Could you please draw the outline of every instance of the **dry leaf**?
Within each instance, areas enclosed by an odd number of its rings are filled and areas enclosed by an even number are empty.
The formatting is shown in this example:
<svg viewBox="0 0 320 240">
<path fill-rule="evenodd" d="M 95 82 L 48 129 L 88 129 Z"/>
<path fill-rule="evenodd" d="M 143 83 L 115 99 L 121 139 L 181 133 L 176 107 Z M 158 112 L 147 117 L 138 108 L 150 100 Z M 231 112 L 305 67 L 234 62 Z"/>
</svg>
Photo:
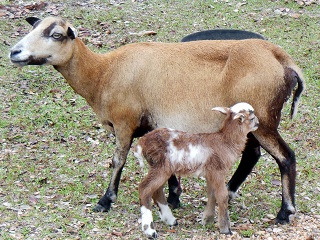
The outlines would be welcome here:
<svg viewBox="0 0 320 240">
<path fill-rule="evenodd" d="M 112 231 L 112 235 L 119 236 L 117 237 L 122 237 L 122 233 L 114 230 Z"/>
<path fill-rule="evenodd" d="M 154 31 L 142 31 L 138 33 L 129 33 L 130 35 L 143 36 L 150 36 L 155 35 L 158 33 Z"/>
</svg>

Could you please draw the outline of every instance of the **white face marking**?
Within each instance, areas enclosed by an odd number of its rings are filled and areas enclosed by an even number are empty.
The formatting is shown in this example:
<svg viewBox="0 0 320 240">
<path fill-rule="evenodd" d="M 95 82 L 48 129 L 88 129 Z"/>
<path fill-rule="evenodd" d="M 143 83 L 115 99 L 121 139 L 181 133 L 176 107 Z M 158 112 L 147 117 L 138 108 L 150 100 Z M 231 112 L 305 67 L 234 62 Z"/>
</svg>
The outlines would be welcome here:
<svg viewBox="0 0 320 240">
<path fill-rule="evenodd" d="M 232 112 L 237 113 L 238 113 L 242 110 L 249 111 L 254 111 L 253 107 L 249 104 L 244 102 L 241 102 L 236 104 L 230 108 Z"/>
<path fill-rule="evenodd" d="M 61 42 L 55 40 L 51 37 L 53 33 L 60 33 L 66 36 L 68 27 L 71 27 L 71 25 L 67 23 L 64 24 L 64 27 L 59 25 L 62 20 L 59 18 L 49 17 L 44 19 L 28 34 L 22 39 L 14 46 L 12 47 L 10 57 L 13 63 L 20 66 L 24 66 L 30 64 L 35 64 L 36 61 L 42 62 L 35 65 L 50 65 L 59 65 L 64 63 L 70 59 L 72 55 L 73 49 L 72 45 L 72 41 L 65 41 Z M 44 32 L 53 23 L 57 23 L 57 25 L 51 29 L 47 36 L 44 36 Z"/>
<path fill-rule="evenodd" d="M 167 204 L 165 205 L 158 202 L 157 205 L 158 205 L 160 209 L 159 214 L 161 220 L 167 224 L 171 226 L 176 225 L 177 223 L 176 219 L 173 215 L 168 205 Z"/>
<path fill-rule="evenodd" d="M 141 209 L 141 217 L 142 223 L 141 221 L 142 226 L 142 230 L 147 236 L 151 236 L 151 237 L 155 235 L 156 237 L 156 232 L 155 230 L 151 228 L 151 224 L 153 221 L 152 212 L 144 206 L 142 206 Z"/>
</svg>

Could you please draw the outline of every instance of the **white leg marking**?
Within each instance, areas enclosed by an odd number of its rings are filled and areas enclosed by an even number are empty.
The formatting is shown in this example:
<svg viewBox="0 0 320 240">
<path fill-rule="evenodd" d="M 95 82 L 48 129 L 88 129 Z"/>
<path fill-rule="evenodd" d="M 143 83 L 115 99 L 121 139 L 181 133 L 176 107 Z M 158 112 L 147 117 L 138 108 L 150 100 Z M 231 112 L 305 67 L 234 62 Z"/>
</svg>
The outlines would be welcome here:
<svg viewBox="0 0 320 240">
<path fill-rule="evenodd" d="M 157 237 L 157 234 L 155 230 L 153 228 L 152 230 L 153 221 L 152 212 L 144 206 L 142 206 L 141 209 L 142 227 L 142 231 L 149 237 L 153 237 L 153 238 Z"/>
<path fill-rule="evenodd" d="M 173 215 L 171 211 L 171 210 L 167 204 L 163 205 L 165 204 L 158 203 L 159 209 L 160 207 L 159 215 L 162 221 L 171 226 L 177 225 L 177 221 L 175 217 Z"/>
<path fill-rule="evenodd" d="M 296 211 L 295 208 L 292 204 L 288 204 L 288 211 L 289 209 L 292 213 L 293 215 Z"/>
</svg>

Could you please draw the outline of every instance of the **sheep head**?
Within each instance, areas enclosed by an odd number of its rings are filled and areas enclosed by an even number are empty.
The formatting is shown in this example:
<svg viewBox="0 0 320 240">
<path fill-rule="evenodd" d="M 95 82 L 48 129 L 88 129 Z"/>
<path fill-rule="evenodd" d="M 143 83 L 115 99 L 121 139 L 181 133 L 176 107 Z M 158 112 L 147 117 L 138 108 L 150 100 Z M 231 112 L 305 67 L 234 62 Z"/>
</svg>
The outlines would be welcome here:
<svg viewBox="0 0 320 240">
<path fill-rule="evenodd" d="M 218 107 L 212 108 L 212 110 L 221 112 L 222 113 L 228 116 L 231 116 L 232 120 L 237 120 L 239 125 L 241 125 L 246 128 L 246 132 L 251 132 L 257 130 L 257 129 L 259 125 L 259 121 L 257 117 L 255 116 L 253 107 L 250 104 L 243 102 L 236 104 L 229 108 L 225 107 Z"/>
<path fill-rule="evenodd" d="M 11 49 L 10 56 L 11 62 L 18 66 L 33 65 L 61 65 L 68 61 L 71 57 L 73 52 L 73 41 L 77 36 L 77 31 L 68 22 L 56 17 L 48 17 L 42 20 L 34 17 L 30 17 L 25 20 L 33 26 L 33 30 L 22 39 Z"/>
</svg>

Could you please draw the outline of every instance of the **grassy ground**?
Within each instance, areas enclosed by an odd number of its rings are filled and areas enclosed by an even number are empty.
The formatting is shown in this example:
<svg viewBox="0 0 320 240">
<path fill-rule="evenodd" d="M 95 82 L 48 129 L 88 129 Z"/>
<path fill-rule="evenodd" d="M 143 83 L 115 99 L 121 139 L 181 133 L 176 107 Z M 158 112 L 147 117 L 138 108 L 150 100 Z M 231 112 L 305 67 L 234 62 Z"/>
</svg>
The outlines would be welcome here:
<svg viewBox="0 0 320 240">
<path fill-rule="evenodd" d="M 85 101 L 71 90 L 62 77 L 51 67 L 26 67 L 19 70 L 10 64 L 7 56 L 10 48 L 31 29 L 23 19 L 28 16 L 38 16 L 59 15 L 72 22 L 91 49 L 97 52 L 105 52 L 131 42 L 150 41 L 174 42 L 195 31 L 218 28 L 230 28 L 250 30 L 263 34 L 270 41 L 281 46 L 290 53 L 304 72 L 307 85 L 297 117 L 293 122 L 289 121 L 289 106 L 284 108 L 280 132 L 297 154 L 297 187 L 296 202 L 298 212 L 290 225 L 275 226 L 273 220 L 281 204 L 280 174 L 274 160 L 265 153 L 239 192 L 240 196 L 230 206 L 233 235 L 232 239 L 250 238 L 261 239 L 305 239 L 309 237 L 318 238 L 320 225 L 320 168 L 319 157 L 320 98 L 319 85 L 320 69 L 319 65 L 320 53 L 320 2 L 302 5 L 294 1 L 265 1 L 261 0 L 243 1 L 154 1 L 102 1 L 64 1 L 63 5 L 57 1 L 49 1 L 45 4 L 26 1 L 0 1 L 0 12 L 0 107 L 1 112 L 0 125 L 0 239 L 106 239 L 115 238 L 142 239 L 139 222 L 140 211 L 138 202 L 137 183 L 143 175 L 136 161 L 130 153 L 122 178 L 118 201 L 109 213 L 93 213 L 91 209 L 107 188 L 110 172 L 109 167 L 114 149 L 114 138 L 103 130 Z M 205 201 L 205 181 L 196 179 L 183 179 L 182 207 L 174 212 L 179 221 L 179 227 L 169 228 L 161 223 L 155 213 L 156 225 L 162 239 L 224 239 L 228 238 L 218 234 L 216 225 L 204 227 L 199 222 Z M 135 34 L 145 30 L 156 31 L 157 35 L 143 35 Z"/>
</svg>

